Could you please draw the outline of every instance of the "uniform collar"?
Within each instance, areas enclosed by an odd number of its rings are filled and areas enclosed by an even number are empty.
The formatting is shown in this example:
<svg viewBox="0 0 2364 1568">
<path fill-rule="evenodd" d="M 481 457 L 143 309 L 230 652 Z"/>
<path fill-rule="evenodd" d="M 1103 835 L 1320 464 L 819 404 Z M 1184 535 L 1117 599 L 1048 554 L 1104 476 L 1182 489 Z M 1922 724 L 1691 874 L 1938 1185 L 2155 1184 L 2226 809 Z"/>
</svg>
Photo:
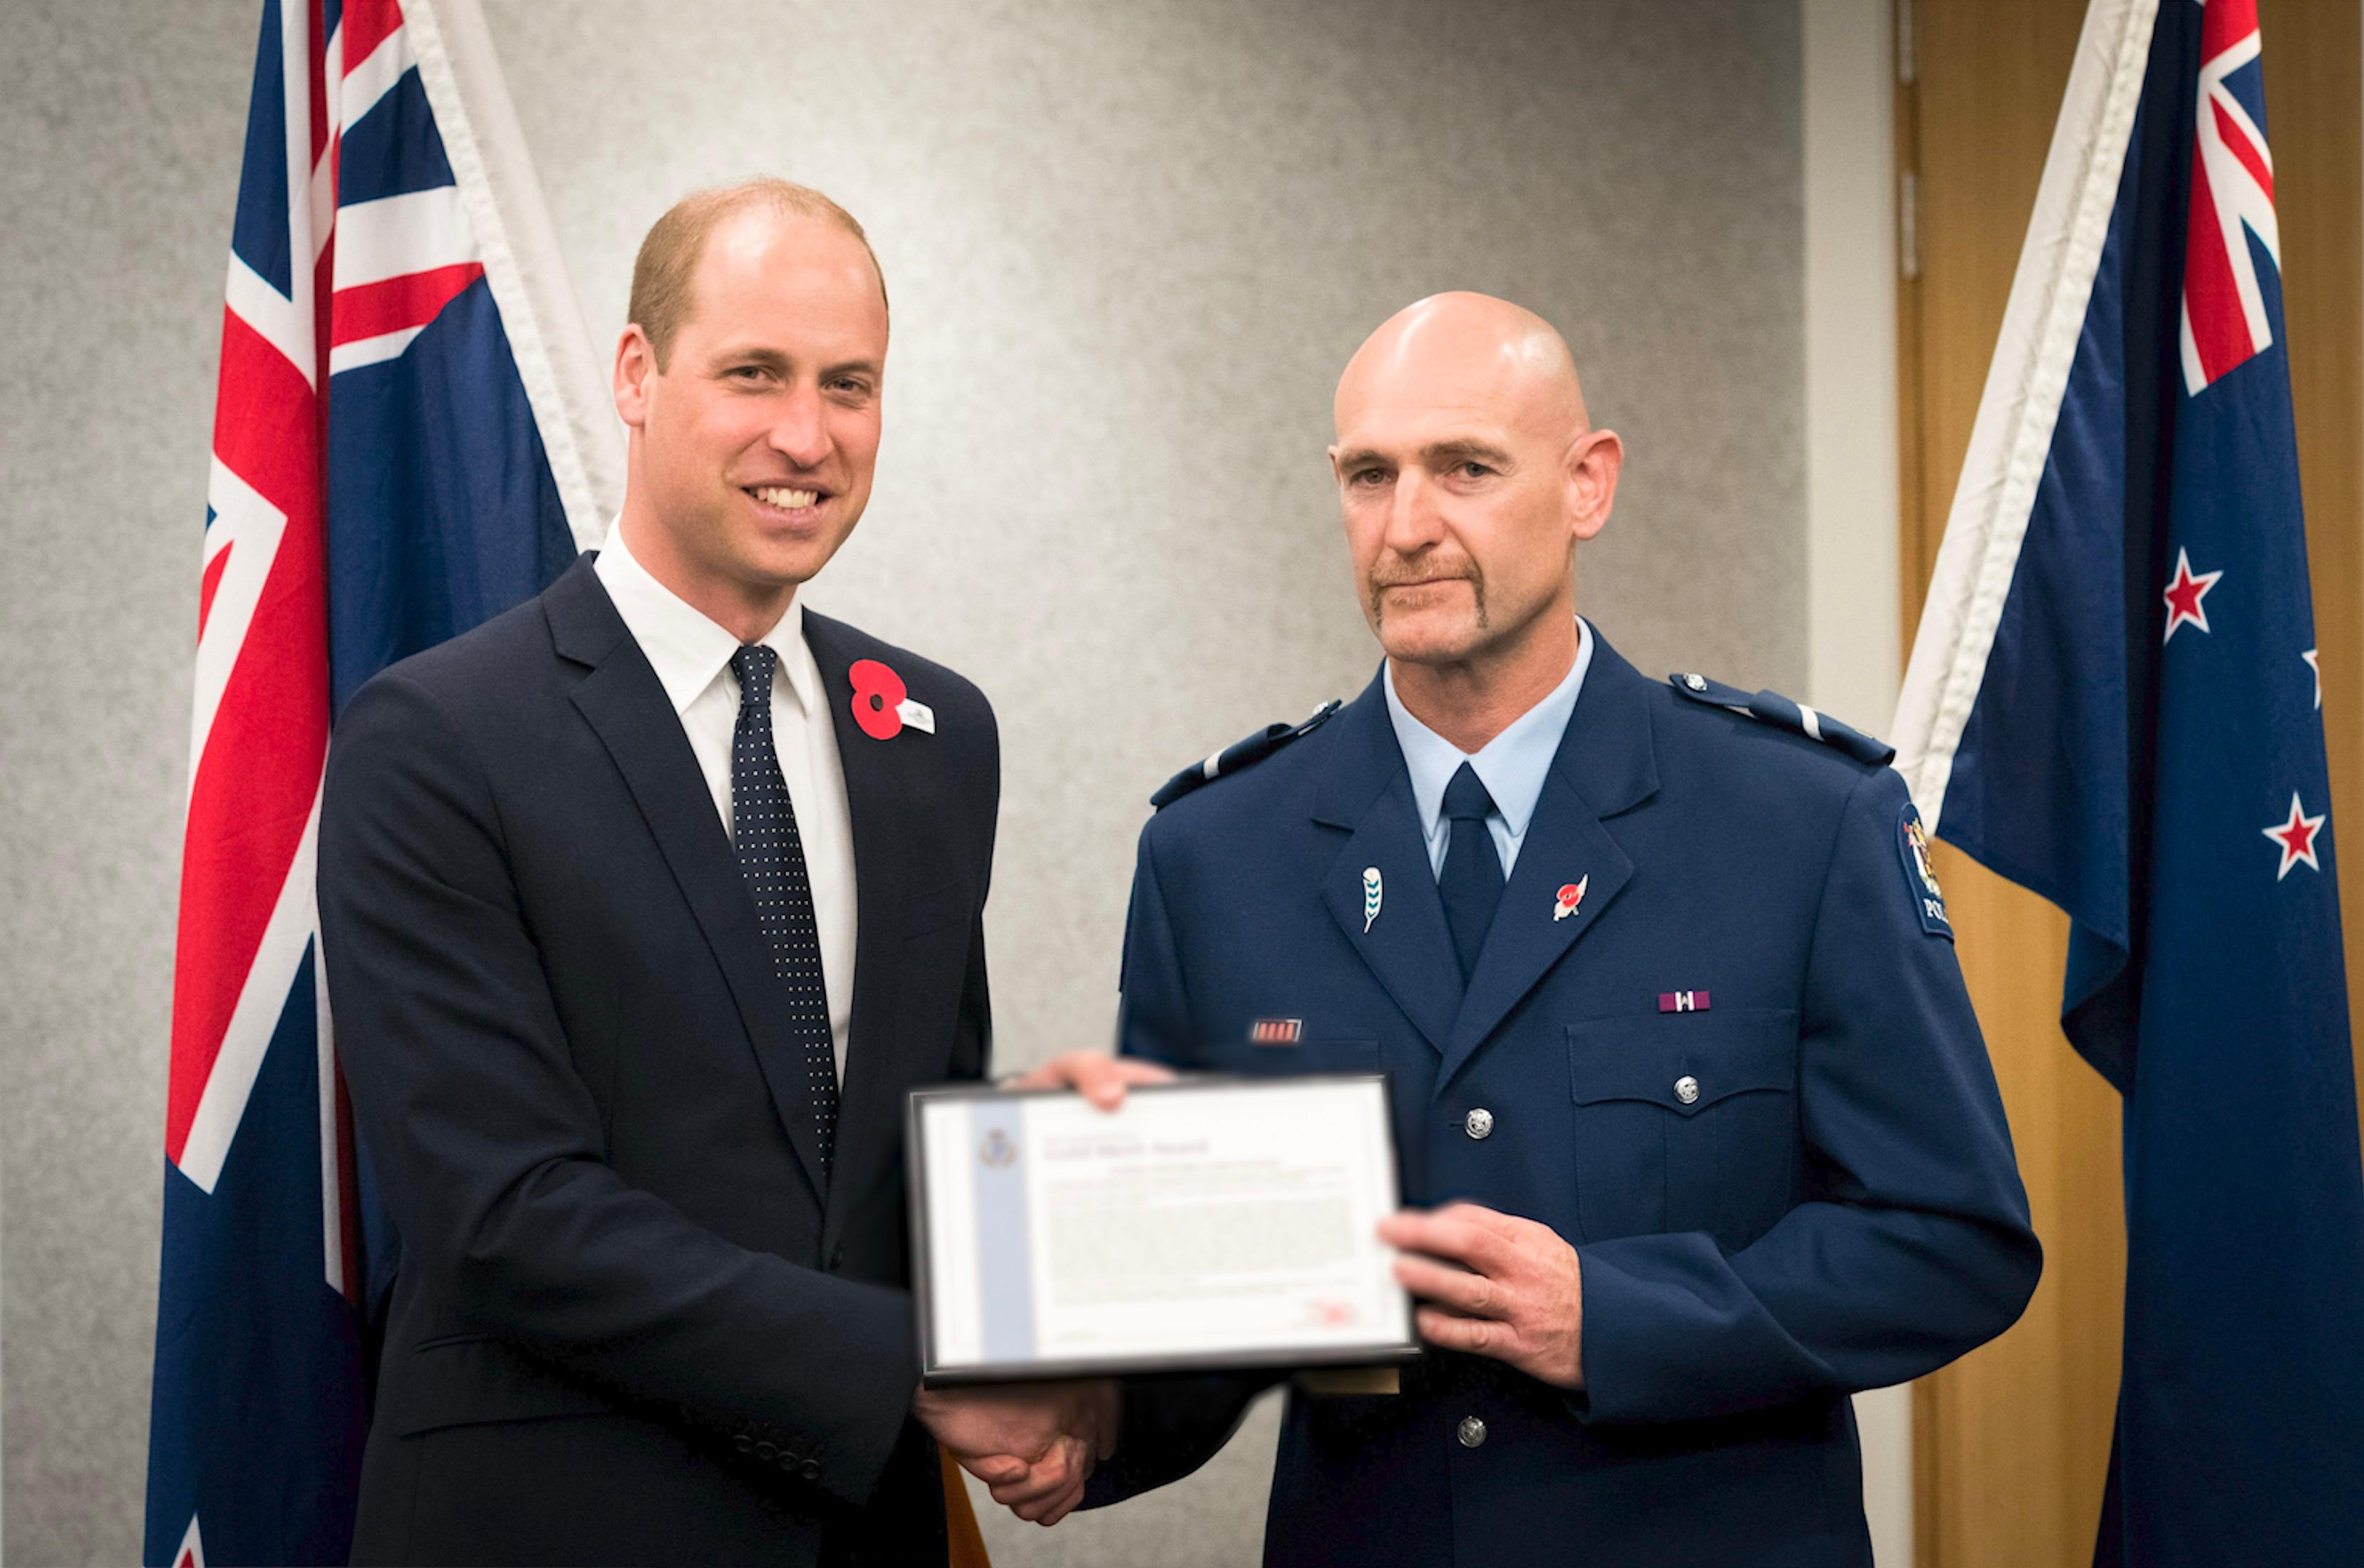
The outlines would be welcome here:
<svg viewBox="0 0 2364 1568">
<path fill-rule="evenodd" d="M 1596 651 L 1584 683 L 1584 700 L 1571 712 L 1552 771 L 1576 791 L 1590 816 L 1602 819 L 1616 817 L 1649 799 L 1657 790 L 1654 708 L 1667 696 L 1662 686 L 1645 679 L 1588 622 L 1585 639 Z M 1408 772 L 1385 697 L 1385 667 L 1380 668 L 1359 695 L 1317 733 L 1334 737 L 1319 749 L 1328 754 L 1310 780 L 1310 814 L 1314 821 L 1354 830 L 1378 800 L 1402 778 L 1405 806 L 1411 806 Z"/>
<path fill-rule="evenodd" d="M 1473 767 L 1514 840 L 1522 838 L 1573 713 L 1590 665 L 1597 638 L 1578 617 L 1579 648 L 1568 673 L 1554 689 L 1474 754 L 1465 753 L 1411 714 L 1402 703 L 1394 683 L 1391 660 L 1383 663 L 1382 684 L 1391 726 L 1405 762 L 1422 829 L 1433 835 L 1447 785 L 1464 761 Z"/>
<path fill-rule="evenodd" d="M 660 582 L 630 553 L 619 525 L 612 525 L 594 566 L 618 613 L 650 663 L 678 716 L 711 684 L 741 646 L 735 635 L 698 611 Z M 781 617 L 757 642 L 778 654 L 780 672 L 801 708 L 808 715 L 820 710 L 820 673 L 803 635 L 802 603 L 794 600 Z"/>
</svg>

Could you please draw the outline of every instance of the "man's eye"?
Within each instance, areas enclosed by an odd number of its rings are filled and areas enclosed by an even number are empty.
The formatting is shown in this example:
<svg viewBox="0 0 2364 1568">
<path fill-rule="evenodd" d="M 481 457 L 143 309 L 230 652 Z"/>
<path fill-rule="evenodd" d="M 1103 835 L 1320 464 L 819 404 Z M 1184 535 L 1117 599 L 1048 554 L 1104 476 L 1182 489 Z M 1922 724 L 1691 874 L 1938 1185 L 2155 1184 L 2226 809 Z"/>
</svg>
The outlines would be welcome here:
<svg viewBox="0 0 2364 1568">
<path fill-rule="evenodd" d="M 1457 466 L 1456 472 L 1463 477 L 1473 480 L 1484 477 L 1493 472 L 1486 465 L 1474 460 L 1465 462 Z"/>
<path fill-rule="evenodd" d="M 763 367 L 753 365 L 742 365 L 730 368 L 726 373 L 729 378 L 744 381 L 750 381 L 761 379 L 766 376 L 767 373 Z"/>
<path fill-rule="evenodd" d="M 1355 471 L 1350 474 L 1348 482 L 1352 486 L 1370 487 L 1383 482 L 1388 476 L 1386 471 L 1373 468 Z"/>
</svg>

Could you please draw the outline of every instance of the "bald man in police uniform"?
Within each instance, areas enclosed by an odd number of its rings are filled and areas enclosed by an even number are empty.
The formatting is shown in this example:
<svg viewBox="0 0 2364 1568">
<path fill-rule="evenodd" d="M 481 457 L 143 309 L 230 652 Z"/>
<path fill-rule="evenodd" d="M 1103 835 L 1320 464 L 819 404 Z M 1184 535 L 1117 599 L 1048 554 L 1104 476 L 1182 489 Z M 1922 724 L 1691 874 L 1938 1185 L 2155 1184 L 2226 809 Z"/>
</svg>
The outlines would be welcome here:
<svg viewBox="0 0 2364 1568">
<path fill-rule="evenodd" d="M 1122 966 L 1121 1061 L 1079 1054 L 1035 1074 L 1110 1102 L 1164 1067 L 1246 1074 L 1384 1069 L 1389 1075 L 1409 1208 L 1383 1224 L 1429 1351 L 1392 1392 L 1294 1391 L 1277 1455 L 1266 1544 L 1272 1563 L 1868 1564 L 1852 1393 L 1923 1375 L 2004 1329 L 2024 1307 L 2040 1266 L 2002 1107 L 1906 789 L 1882 745 L 1776 695 L 1638 673 L 1574 607 L 1575 555 L 1609 520 L 1622 453 L 1616 434 L 1591 427 L 1567 348 L 1548 324 L 1505 301 L 1455 294 L 1421 301 L 1378 328 L 1340 382 L 1333 460 L 1359 595 L 1387 658 L 1365 693 L 1333 715 L 1266 732 L 1168 784 L 1142 837 Z M 1193 1470 L 1225 1440 L 1260 1380 L 1209 1376 L 1131 1383 L 1115 1456 L 1090 1483 L 1087 1505 L 1111 1502 Z"/>
</svg>

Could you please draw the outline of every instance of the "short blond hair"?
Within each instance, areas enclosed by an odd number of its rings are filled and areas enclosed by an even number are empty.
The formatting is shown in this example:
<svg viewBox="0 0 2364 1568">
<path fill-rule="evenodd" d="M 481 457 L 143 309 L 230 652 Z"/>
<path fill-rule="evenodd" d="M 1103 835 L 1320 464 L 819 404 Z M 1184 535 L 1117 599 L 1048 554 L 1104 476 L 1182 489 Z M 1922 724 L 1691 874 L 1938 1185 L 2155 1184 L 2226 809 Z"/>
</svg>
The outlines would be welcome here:
<svg viewBox="0 0 2364 1568">
<path fill-rule="evenodd" d="M 838 203 L 818 190 L 776 177 L 760 176 L 729 185 L 699 190 L 681 198 L 652 225 L 641 242 L 635 261 L 629 306 L 630 319 L 649 339 L 659 372 L 665 369 L 674 339 L 691 314 L 693 275 L 710 233 L 725 219 L 751 206 L 764 206 L 780 214 L 798 216 L 831 223 L 861 242 L 879 280 L 883 306 L 886 300 L 883 274 L 862 225 Z"/>
</svg>

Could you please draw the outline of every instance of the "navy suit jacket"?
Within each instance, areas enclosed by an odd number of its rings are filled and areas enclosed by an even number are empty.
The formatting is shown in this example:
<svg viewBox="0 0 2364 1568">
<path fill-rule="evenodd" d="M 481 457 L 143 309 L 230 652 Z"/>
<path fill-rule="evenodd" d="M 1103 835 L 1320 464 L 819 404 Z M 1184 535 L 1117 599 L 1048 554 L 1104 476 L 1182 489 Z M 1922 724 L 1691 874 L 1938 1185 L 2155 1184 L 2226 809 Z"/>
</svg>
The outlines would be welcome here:
<svg viewBox="0 0 2364 1568">
<path fill-rule="evenodd" d="M 535 601 L 384 673 L 359 692 L 337 727 L 327 778 L 318 877 L 328 981 L 355 1118 L 402 1241 L 352 1549 L 359 1562 L 943 1562 L 944 1522 L 936 1450 L 908 1413 L 918 1373 L 908 1281 L 901 1109 L 912 1085 L 984 1074 L 989 1027 L 982 924 L 998 805 L 998 740 L 989 706 L 959 675 L 821 617 L 804 617 L 835 723 L 851 813 L 859 909 L 852 1021 L 831 1181 L 821 1183 L 799 1050 L 747 889 L 680 720 L 585 559 Z M 883 660 L 937 716 L 936 729 L 874 740 L 853 724 L 849 665 Z"/>
<path fill-rule="evenodd" d="M 1472 1201 L 1544 1223 L 1577 1247 L 1582 1273 L 1584 1390 L 1565 1393 L 1487 1359 L 1430 1351 L 1394 1396 L 1291 1396 L 1273 1485 L 1266 1551 L 1274 1563 L 1868 1564 L 1851 1392 L 1922 1375 L 2008 1327 L 2033 1291 L 2040 1262 L 2000 1101 L 1947 932 L 1930 928 L 1900 834 L 1908 792 L 1893 770 L 1645 678 L 1600 644 L 1466 990 L 1380 683 L 1302 740 L 1164 808 L 1143 831 L 1123 964 L 1122 1047 L 1185 1068 L 1250 1073 L 1383 1068 L 1389 1075 L 1408 1202 Z M 1119 1452 L 1090 1495 L 1102 1504 L 1195 1468 L 1229 1435 L 1256 1379 L 1173 1378 L 1133 1383 Z M 1302 1018 L 1301 1045 L 1276 1048 L 1251 1040 L 1258 1018 Z M 1383 907 L 1366 926 L 1365 869 L 1380 873 Z M 1555 917 L 1570 884 L 1584 888 L 1574 915 Z M 1661 995 L 1689 991 L 1695 1007 L 1666 1011 Z"/>
</svg>

